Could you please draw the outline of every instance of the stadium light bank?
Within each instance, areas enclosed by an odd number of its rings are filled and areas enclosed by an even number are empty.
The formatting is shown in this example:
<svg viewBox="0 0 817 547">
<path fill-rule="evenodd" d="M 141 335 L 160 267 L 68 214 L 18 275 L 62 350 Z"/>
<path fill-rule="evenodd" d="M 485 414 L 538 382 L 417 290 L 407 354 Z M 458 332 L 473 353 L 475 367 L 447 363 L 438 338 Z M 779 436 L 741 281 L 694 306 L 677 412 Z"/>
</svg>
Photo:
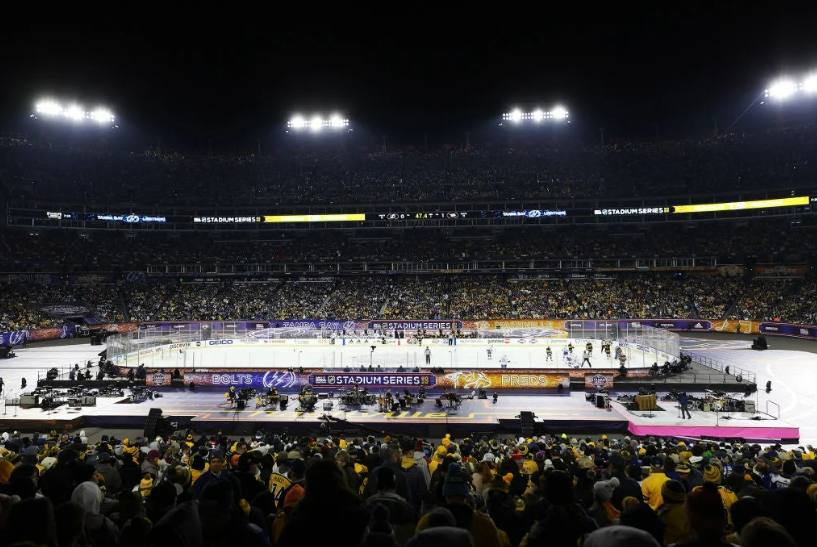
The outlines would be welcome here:
<svg viewBox="0 0 817 547">
<path fill-rule="evenodd" d="M 531 111 L 524 111 L 520 108 L 516 108 L 509 112 L 502 115 L 503 122 L 510 122 L 513 124 L 536 124 L 550 122 L 555 122 L 570 123 L 569 117 L 569 113 L 563 106 L 557 106 L 552 109 L 547 111 L 538 108 Z"/>
<path fill-rule="evenodd" d="M 77 104 L 65 105 L 53 100 L 40 100 L 35 105 L 35 113 L 29 117 L 36 119 L 48 119 L 63 120 L 77 124 L 95 124 L 100 126 L 117 127 L 115 115 L 108 108 L 100 107 L 90 111 Z"/>
<path fill-rule="evenodd" d="M 817 72 L 800 80 L 794 78 L 786 77 L 774 81 L 764 93 L 764 97 L 770 100 L 779 101 L 785 101 L 800 96 L 813 96 L 817 95 Z"/>
<path fill-rule="evenodd" d="M 328 117 L 323 117 L 320 113 L 309 117 L 301 115 L 294 115 L 287 123 L 287 132 L 307 132 L 318 133 L 325 132 L 351 131 L 349 120 L 338 114 L 334 114 Z"/>
</svg>

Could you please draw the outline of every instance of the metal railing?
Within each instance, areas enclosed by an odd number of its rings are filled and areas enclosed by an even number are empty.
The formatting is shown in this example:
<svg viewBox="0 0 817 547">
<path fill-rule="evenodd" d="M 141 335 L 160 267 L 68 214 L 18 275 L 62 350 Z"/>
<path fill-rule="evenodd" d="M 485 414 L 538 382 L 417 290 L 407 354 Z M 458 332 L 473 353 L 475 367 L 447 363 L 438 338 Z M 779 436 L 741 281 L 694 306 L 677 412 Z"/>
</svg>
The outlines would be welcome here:
<svg viewBox="0 0 817 547">
<path fill-rule="evenodd" d="M 734 377 L 735 381 L 745 382 L 749 384 L 756 384 L 756 374 L 752 372 L 733 365 L 729 365 L 719 360 L 697 354 L 694 354 L 693 362 L 715 370 L 723 374 L 728 377 Z M 726 370 L 727 366 L 729 369 L 728 374 Z"/>
<path fill-rule="evenodd" d="M 776 403 L 772 401 L 768 400 L 766 402 L 766 413 L 767 415 L 776 417 L 778 420 L 780 417 L 780 406 Z M 769 410 L 769 404 L 773 405 L 777 408 L 777 412 L 776 416 L 770 413 Z"/>
</svg>

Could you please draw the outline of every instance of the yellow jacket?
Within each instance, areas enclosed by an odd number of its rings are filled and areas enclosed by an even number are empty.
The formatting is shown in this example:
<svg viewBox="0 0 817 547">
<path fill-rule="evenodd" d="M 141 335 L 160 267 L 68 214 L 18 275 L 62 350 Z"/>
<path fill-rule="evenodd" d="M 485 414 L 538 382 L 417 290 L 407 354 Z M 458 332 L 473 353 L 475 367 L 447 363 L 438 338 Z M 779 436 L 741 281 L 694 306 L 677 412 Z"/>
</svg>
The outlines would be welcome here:
<svg viewBox="0 0 817 547">
<path fill-rule="evenodd" d="M 653 510 L 657 510 L 663 503 L 663 498 L 661 494 L 661 490 L 664 483 L 668 481 L 669 479 L 663 471 L 659 472 L 652 472 L 647 478 L 643 480 L 641 486 L 643 495 L 645 500 Z"/>
</svg>

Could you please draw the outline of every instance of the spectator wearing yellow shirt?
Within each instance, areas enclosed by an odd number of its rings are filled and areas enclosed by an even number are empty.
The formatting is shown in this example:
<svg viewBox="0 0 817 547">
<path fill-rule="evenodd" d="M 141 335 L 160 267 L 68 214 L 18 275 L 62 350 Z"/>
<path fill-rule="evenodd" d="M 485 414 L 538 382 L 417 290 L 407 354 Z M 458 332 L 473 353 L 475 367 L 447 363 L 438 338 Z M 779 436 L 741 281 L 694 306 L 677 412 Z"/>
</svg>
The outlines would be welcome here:
<svg viewBox="0 0 817 547">
<path fill-rule="evenodd" d="M 664 455 L 658 455 L 652 458 L 650 475 L 642 482 L 641 486 L 644 499 L 653 510 L 657 510 L 664 502 L 661 492 L 663 484 L 669 479 L 664 472 Z"/>
</svg>

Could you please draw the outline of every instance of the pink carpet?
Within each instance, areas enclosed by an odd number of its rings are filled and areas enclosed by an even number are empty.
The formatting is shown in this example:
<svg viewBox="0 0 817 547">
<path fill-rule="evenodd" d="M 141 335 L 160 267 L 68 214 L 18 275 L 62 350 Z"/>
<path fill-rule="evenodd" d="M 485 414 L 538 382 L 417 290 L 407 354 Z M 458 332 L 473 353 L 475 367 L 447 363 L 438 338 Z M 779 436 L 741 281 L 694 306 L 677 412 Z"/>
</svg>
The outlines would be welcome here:
<svg viewBox="0 0 817 547">
<path fill-rule="evenodd" d="M 683 437 L 699 438 L 703 437 L 718 438 L 741 438 L 749 440 L 773 440 L 780 441 L 784 439 L 799 439 L 799 428 L 793 427 L 745 427 L 691 426 L 639 425 L 630 423 L 628 429 L 633 434 L 638 436 Z"/>
</svg>

